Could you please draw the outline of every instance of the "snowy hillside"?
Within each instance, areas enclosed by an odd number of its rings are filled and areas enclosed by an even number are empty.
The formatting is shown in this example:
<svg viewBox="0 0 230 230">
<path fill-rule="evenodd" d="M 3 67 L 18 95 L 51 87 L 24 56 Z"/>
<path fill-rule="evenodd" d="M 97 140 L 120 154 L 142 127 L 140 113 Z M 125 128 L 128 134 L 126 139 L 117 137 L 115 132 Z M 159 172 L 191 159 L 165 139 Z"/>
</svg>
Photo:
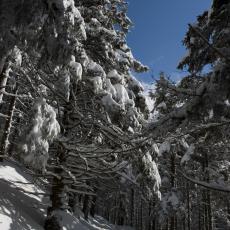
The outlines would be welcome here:
<svg viewBox="0 0 230 230">
<path fill-rule="evenodd" d="M 46 212 L 47 206 L 49 205 L 49 201 L 47 197 L 44 197 L 45 192 L 40 189 L 32 177 L 26 171 L 22 171 L 22 167 L 17 166 L 16 162 L 6 162 L 0 164 L 0 230 L 42 230 L 43 228 Z M 63 230 L 118 230 L 131 229 L 127 227 L 116 227 L 110 224 L 104 219 L 98 216 L 94 219 L 90 217 L 88 222 L 84 220 L 82 216 L 78 219 L 69 213 L 62 215 Z M 71 223 L 71 226 L 68 224 Z"/>
</svg>

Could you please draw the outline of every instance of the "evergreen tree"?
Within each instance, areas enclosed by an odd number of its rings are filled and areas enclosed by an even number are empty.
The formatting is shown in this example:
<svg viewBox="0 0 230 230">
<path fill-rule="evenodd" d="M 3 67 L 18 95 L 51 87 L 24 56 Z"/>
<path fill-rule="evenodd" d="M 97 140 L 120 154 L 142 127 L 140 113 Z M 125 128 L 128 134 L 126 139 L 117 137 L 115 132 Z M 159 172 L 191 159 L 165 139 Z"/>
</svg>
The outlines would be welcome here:
<svg viewBox="0 0 230 230">
<path fill-rule="evenodd" d="M 160 165 L 160 173 L 162 177 L 162 186 L 166 186 L 164 177 L 172 178 L 172 171 L 164 165 L 168 164 L 172 155 L 171 151 L 175 152 L 176 179 L 178 187 L 181 193 L 180 202 L 186 210 L 186 214 L 183 219 L 179 219 L 177 214 L 177 230 L 183 227 L 186 229 L 214 229 L 217 227 L 224 229 L 228 229 L 228 213 L 226 208 L 226 204 L 217 205 L 220 198 L 215 191 L 229 192 L 228 187 L 229 182 L 226 176 L 229 173 L 225 163 L 229 161 L 227 154 L 228 150 L 228 102 L 229 82 L 228 77 L 229 73 L 228 68 L 229 59 L 228 54 L 228 31 L 229 3 L 226 1 L 214 1 L 211 10 L 199 16 L 196 24 L 190 26 L 185 38 L 184 43 L 188 50 L 188 55 L 179 63 L 179 68 L 187 67 L 190 73 L 190 75 L 181 80 L 178 84 L 174 84 L 167 80 L 162 78 L 157 82 L 156 99 L 157 103 L 155 107 L 159 110 L 159 118 L 152 123 L 147 131 L 154 138 L 156 142 L 163 143 L 159 145 L 159 153 L 164 152 L 165 160 L 160 160 L 163 165 Z M 175 230 L 175 222 L 171 219 L 163 225 Z M 178 213 L 178 209 L 165 214 L 167 219 Z M 157 108 L 158 104 L 164 102 L 164 107 Z M 175 187 L 168 184 L 167 190 Z"/>
<path fill-rule="evenodd" d="M 18 126 L 24 138 L 19 138 L 19 133 L 15 132 L 11 138 L 21 143 L 21 148 L 13 148 L 18 151 L 15 156 L 20 158 L 34 170 L 40 172 L 47 177 L 52 186 L 51 193 L 51 206 L 48 210 L 48 217 L 45 225 L 45 229 L 60 229 L 62 225 L 60 215 L 68 209 L 68 204 L 74 204 L 79 194 L 84 194 L 84 210 L 86 219 L 92 202 L 95 202 L 95 195 L 100 194 L 97 189 L 105 181 L 114 178 L 115 184 L 120 184 L 121 172 L 125 170 L 124 161 L 130 162 L 130 167 L 137 171 L 145 171 L 151 163 L 155 164 L 148 152 L 148 148 L 139 147 L 139 143 L 131 137 L 140 132 L 148 116 L 148 112 L 142 92 L 143 88 L 137 80 L 131 75 L 131 71 L 141 72 L 148 69 L 133 58 L 130 48 L 126 45 L 126 36 L 131 22 L 126 15 L 127 6 L 124 1 L 83 1 L 63 0 L 44 1 L 38 0 L 35 1 L 1 1 L 0 17 L 2 18 L 0 25 L 3 32 L 1 36 L 1 70 L 3 74 L 1 88 L 5 89 L 6 85 L 11 83 L 5 73 L 9 68 L 7 60 L 11 51 L 16 47 L 22 55 L 22 62 L 14 72 L 19 74 L 17 81 L 19 85 L 26 85 L 25 91 L 20 87 L 19 97 L 22 93 L 20 112 L 23 116 Z M 158 192 L 159 187 L 157 166 L 149 171 L 149 179 L 154 192 Z M 120 210 L 124 209 L 124 197 L 119 198 Z M 120 224 L 124 224 L 124 218 L 116 217 Z M 6 129 L 8 133 L 10 127 L 6 122 Z M 138 164 L 138 159 L 142 159 L 142 165 Z M 74 200 L 68 202 L 70 196 Z M 7 139 L 3 136 L 3 143 Z"/>
</svg>

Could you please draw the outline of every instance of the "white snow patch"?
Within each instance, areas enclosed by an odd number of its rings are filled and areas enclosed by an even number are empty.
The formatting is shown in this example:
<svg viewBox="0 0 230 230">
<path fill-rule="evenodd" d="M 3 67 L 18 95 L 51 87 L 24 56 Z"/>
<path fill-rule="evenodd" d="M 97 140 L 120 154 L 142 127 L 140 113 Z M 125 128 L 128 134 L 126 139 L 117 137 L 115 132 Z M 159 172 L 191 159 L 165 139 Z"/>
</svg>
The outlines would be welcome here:
<svg viewBox="0 0 230 230">
<path fill-rule="evenodd" d="M 94 91 L 96 94 L 101 92 L 103 89 L 103 82 L 101 77 L 99 76 L 95 76 L 97 77 L 92 77 L 94 78 L 90 79 L 93 83 Z"/>
<path fill-rule="evenodd" d="M 169 141 L 167 140 L 161 144 L 159 150 L 159 156 L 162 156 L 163 153 L 169 153 L 171 148 L 171 145 Z"/>
<path fill-rule="evenodd" d="M 176 192 L 172 191 L 171 191 L 167 193 L 162 197 L 161 204 L 162 210 L 164 214 L 166 214 L 172 211 L 172 209 L 176 211 L 180 204 L 180 201 Z"/>
<path fill-rule="evenodd" d="M 157 108 L 161 108 L 165 110 L 167 109 L 167 106 L 165 102 L 161 102 L 161 103 L 157 105 Z"/>
<path fill-rule="evenodd" d="M 119 84 L 115 84 L 114 87 L 116 89 L 117 95 L 117 100 L 119 104 L 122 104 L 120 105 L 124 108 L 126 104 L 131 104 L 129 103 L 133 104 L 133 102 L 129 97 L 128 93 L 126 89 L 123 85 L 118 83 Z"/>
<path fill-rule="evenodd" d="M 34 195 L 28 193 L 39 193 L 44 192 L 33 184 L 33 179 L 29 176 L 24 173 L 18 166 L 8 162 L 0 163 L 0 185 L 1 189 L 0 198 L 0 230 L 13 230 L 11 229 L 19 230 L 23 229 L 34 230 L 42 230 L 47 206 L 43 204 L 49 204 L 43 201 L 43 196 Z"/>
<path fill-rule="evenodd" d="M 75 63 L 75 58 L 73 55 L 73 59 L 69 64 L 69 69 L 71 74 L 75 80 L 77 82 L 82 79 L 82 65 L 80 63 L 76 62 Z"/>
<path fill-rule="evenodd" d="M 154 108 L 155 100 L 150 97 L 149 94 L 150 92 L 154 93 L 155 91 L 155 86 L 154 84 L 150 84 L 142 82 L 141 85 L 143 86 L 144 90 L 143 94 L 145 95 L 145 100 L 148 108 L 150 112 L 152 112 Z M 150 116 L 150 119 L 152 119 L 152 116 Z"/>
<path fill-rule="evenodd" d="M 117 92 L 113 85 L 112 84 L 110 80 L 111 79 L 106 79 L 106 89 L 110 94 L 111 92 L 112 97 L 115 99 L 117 96 Z"/>
<path fill-rule="evenodd" d="M 94 77 L 102 77 L 100 78 L 105 79 L 106 75 L 103 68 L 102 67 L 102 66 L 95 62 L 91 60 L 88 64 L 87 67 L 87 71 L 93 74 Z"/>
<path fill-rule="evenodd" d="M 230 106 L 230 103 L 228 99 L 224 101 L 225 105 Z"/>
<path fill-rule="evenodd" d="M 209 112 L 209 119 L 212 119 L 214 115 L 214 112 L 212 108 L 211 110 L 209 110 L 208 114 Z"/>
<path fill-rule="evenodd" d="M 34 116 L 32 120 L 32 126 L 29 131 L 26 137 L 25 143 L 23 144 L 22 149 L 24 152 L 24 160 L 29 164 L 33 165 L 36 169 L 45 170 L 46 163 L 48 159 L 49 142 L 56 138 L 60 131 L 60 127 L 58 122 L 56 119 L 56 115 L 55 111 L 51 106 L 47 104 L 45 98 L 38 98 L 35 102 L 33 110 L 34 110 Z"/>
<path fill-rule="evenodd" d="M 193 144 L 192 145 L 191 144 L 182 158 L 181 160 L 181 164 L 182 164 L 190 160 L 191 159 L 191 155 L 194 153 L 195 147 Z"/>
<path fill-rule="evenodd" d="M 161 199 L 161 194 L 159 190 L 160 188 L 161 182 L 161 178 L 158 169 L 157 165 L 153 159 L 149 152 L 147 152 L 143 157 L 142 159 L 144 163 L 147 170 L 148 170 L 148 174 L 149 178 L 154 181 L 153 191 L 157 194 L 159 199 Z"/>
<path fill-rule="evenodd" d="M 111 79 L 116 80 L 116 83 L 120 82 L 122 79 L 121 75 L 116 71 L 118 70 L 113 69 L 115 70 L 110 71 L 107 75 L 107 77 Z"/>
<path fill-rule="evenodd" d="M 112 95 L 113 94 L 109 93 L 103 97 L 101 101 L 102 101 L 102 103 L 105 107 L 105 109 L 109 112 L 113 112 L 113 111 L 117 112 L 123 109 L 121 107 L 112 97 Z"/>
</svg>

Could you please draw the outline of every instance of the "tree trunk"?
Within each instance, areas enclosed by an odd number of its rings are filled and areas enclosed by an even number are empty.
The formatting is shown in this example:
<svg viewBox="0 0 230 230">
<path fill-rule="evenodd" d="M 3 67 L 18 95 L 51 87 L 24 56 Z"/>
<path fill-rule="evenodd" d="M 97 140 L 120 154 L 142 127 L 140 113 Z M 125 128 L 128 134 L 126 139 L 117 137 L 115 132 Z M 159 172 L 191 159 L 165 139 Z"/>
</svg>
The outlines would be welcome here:
<svg viewBox="0 0 230 230">
<path fill-rule="evenodd" d="M 7 150 L 7 154 L 10 156 L 12 156 L 13 152 L 14 150 L 15 152 L 15 145 L 14 143 L 16 139 L 19 135 L 19 131 L 20 132 L 18 128 L 17 129 L 16 125 L 14 126 L 16 127 L 12 130 L 11 134 L 12 132 L 11 136 L 11 140 L 12 140 Z M 21 120 L 20 116 L 16 116 L 15 120 L 15 124 L 16 124 L 19 124 Z"/>
<path fill-rule="evenodd" d="M 85 220 L 89 220 L 88 219 L 90 208 L 90 196 L 86 194 L 84 197 L 83 206 L 82 212 L 83 210 Z"/>
<path fill-rule="evenodd" d="M 171 184 L 172 188 L 175 188 L 176 187 L 176 183 L 175 179 L 176 175 L 176 169 L 175 158 L 175 154 L 172 153 L 171 158 Z M 176 228 L 176 217 L 174 213 L 173 215 L 170 219 L 170 230 L 175 230 Z"/>
<path fill-rule="evenodd" d="M 0 149 L 0 155 L 5 156 L 3 155 L 7 155 L 7 150 L 9 143 L 9 138 L 12 125 L 13 118 L 15 107 L 16 101 L 16 97 L 12 97 L 10 100 L 10 103 L 7 115 L 8 117 L 5 122 L 5 125 L 2 137 Z M 18 89 L 18 85 L 17 84 L 13 90 L 13 94 L 17 94 Z M 3 157 L 0 157 L 0 162 L 2 162 L 3 161 Z"/>
<path fill-rule="evenodd" d="M 187 194 L 187 224 L 188 230 L 191 230 L 191 223 L 190 225 L 191 219 L 191 211 L 190 198 L 189 187 L 189 183 L 185 184 L 188 186 L 186 186 Z"/>
<path fill-rule="evenodd" d="M 170 230 L 176 230 L 176 226 L 175 215 L 173 215 L 170 219 Z"/>
<path fill-rule="evenodd" d="M 143 201 L 141 197 L 141 201 L 140 214 L 140 229 L 143 229 Z"/>
<path fill-rule="evenodd" d="M 66 166 L 65 165 L 68 159 L 69 152 L 65 149 L 61 143 L 58 143 L 56 161 L 60 163 L 60 167 L 56 167 L 54 170 L 54 174 L 58 176 L 53 177 L 52 185 L 52 189 L 50 199 L 52 203 L 51 207 L 47 209 L 47 218 L 45 222 L 45 230 L 61 230 L 60 220 L 59 220 L 57 216 L 57 212 L 62 212 L 67 210 L 68 208 L 68 202 L 67 185 L 65 184 L 65 180 L 64 176 L 66 173 L 62 166 Z M 65 108 L 63 118 L 63 126 L 67 128 L 69 124 L 68 105 L 65 105 Z M 61 132 L 63 136 L 68 136 L 68 131 L 70 130 L 66 129 L 66 131 L 62 126 Z"/>
<path fill-rule="evenodd" d="M 60 221 L 56 215 L 58 211 L 63 211 L 64 208 L 63 207 L 62 197 L 60 197 L 60 194 L 64 194 L 64 186 L 61 182 L 60 180 L 55 178 L 53 182 L 54 183 L 56 183 L 56 186 L 52 186 L 52 196 L 51 194 L 52 207 L 49 207 L 47 211 L 47 216 L 44 227 L 45 230 L 59 230 L 63 229 L 61 227 Z"/>
<path fill-rule="evenodd" d="M 116 224 L 116 220 L 117 206 L 117 195 L 115 192 L 114 196 L 112 210 L 113 210 L 111 214 L 112 215 L 111 220 L 112 218 L 112 223 L 115 224 Z"/>
<path fill-rule="evenodd" d="M 131 192 L 131 203 L 130 218 L 130 226 L 134 226 L 134 190 L 132 187 Z"/>
<path fill-rule="evenodd" d="M 227 201 L 227 218 L 230 222 L 230 202 L 228 198 Z"/>
<path fill-rule="evenodd" d="M 77 202 L 77 195 L 73 193 L 69 194 L 69 196 L 68 205 L 72 212 L 73 213 L 75 213 L 75 209 Z"/>
<path fill-rule="evenodd" d="M 7 84 L 8 77 L 8 73 L 7 73 L 9 66 L 9 64 L 5 62 L 2 68 L 2 71 L 0 73 L 0 105 L 2 104 L 3 96 L 2 90 L 3 91 L 4 91 Z"/>
<path fill-rule="evenodd" d="M 139 229 L 138 224 L 139 226 L 139 197 L 137 194 L 135 197 L 136 204 L 135 207 L 135 226 L 138 230 Z"/>
<path fill-rule="evenodd" d="M 151 230 L 157 230 L 158 228 L 156 222 L 156 218 L 154 217 L 152 221 L 152 226 Z"/>
<path fill-rule="evenodd" d="M 197 200 L 198 204 L 198 213 L 199 211 L 198 216 L 198 220 L 199 218 L 198 223 L 198 229 L 201 230 L 202 228 L 202 217 L 201 213 L 202 213 L 200 202 L 200 199 Z"/>
<path fill-rule="evenodd" d="M 208 191 L 207 192 L 207 196 L 208 208 L 208 212 L 209 226 L 209 230 L 213 230 L 212 215 L 211 199 L 211 194 L 210 193 L 212 192 Z"/>
<path fill-rule="evenodd" d="M 206 215 L 206 228 L 207 230 L 211 230 L 213 229 L 212 226 L 212 216 L 211 199 L 211 195 L 209 190 L 205 190 L 205 199 L 206 209 L 205 207 Z M 205 152 L 205 169 L 208 169 L 209 165 L 209 161 L 207 152 Z M 209 175 L 209 171 L 207 170 L 205 170 L 205 174 L 206 182 L 208 182 L 209 184 L 210 180 Z"/>
<path fill-rule="evenodd" d="M 166 230 L 170 229 L 169 228 L 169 219 L 167 217 L 166 226 Z"/>
<path fill-rule="evenodd" d="M 148 216 L 148 230 L 151 230 L 152 228 L 151 212 L 152 208 L 152 200 L 150 200 L 149 203 Z"/>
<path fill-rule="evenodd" d="M 90 214 L 93 218 L 95 216 L 96 206 L 97 196 L 95 196 L 97 195 L 93 196 L 91 205 L 90 210 Z M 94 191 L 96 192 L 95 189 Z"/>
<path fill-rule="evenodd" d="M 64 170 L 60 167 L 54 170 L 55 175 L 59 176 L 61 178 L 57 178 L 56 176 L 53 177 L 52 186 L 52 190 L 50 198 L 52 205 L 52 206 L 48 208 L 47 213 L 47 218 L 45 222 L 44 229 L 47 230 L 61 230 L 61 226 L 58 217 L 56 216 L 57 212 L 62 211 L 66 211 L 67 207 L 68 207 L 66 187 L 63 181 L 64 177 L 63 179 Z M 66 152 L 60 144 L 58 148 L 60 152 L 58 161 L 64 164 L 66 159 Z"/>
<path fill-rule="evenodd" d="M 171 187 L 175 187 L 176 184 L 175 183 L 176 169 L 175 160 L 175 156 L 172 152 L 171 159 Z"/>
<path fill-rule="evenodd" d="M 4 67 L 7 55 L 3 56 L 0 60 L 0 76 L 2 74 Z"/>
<path fill-rule="evenodd" d="M 186 230 L 186 216 L 184 216 L 183 221 L 183 230 Z"/>
</svg>

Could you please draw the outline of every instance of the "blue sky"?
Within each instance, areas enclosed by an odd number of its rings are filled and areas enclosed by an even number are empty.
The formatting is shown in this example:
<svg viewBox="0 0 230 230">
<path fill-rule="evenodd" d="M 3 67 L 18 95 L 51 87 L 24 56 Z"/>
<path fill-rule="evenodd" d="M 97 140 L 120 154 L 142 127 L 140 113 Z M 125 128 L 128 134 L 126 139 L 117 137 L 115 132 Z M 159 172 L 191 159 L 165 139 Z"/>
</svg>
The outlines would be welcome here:
<svg viewBox="0 0 230 230">
<path fill-rule="evenodd" d="M 179 61 L 186 53 L 185 47 L 182 46 L 182 41 L 187 29 L 187 24 L 196 21 L 196 17 L 204 11 L 209 9 L 211 5 L 212 0 L 129 0 L 128 15 L 134 23 L 134 26 L 128 36 L 128 44 L 132 49 L 134 56 L 144 64 L 148 65 L 152 70 L 153 75 L 157 76 L 157 75 L 161 70 L 172 76 L 173 79 L 177 80 L 183 73 L 177 70 L 176 67 Z M 150 83 L 152 82 L 151 73 L 148 73 L 137 76 L 139 80 Z"/>
</svg>

